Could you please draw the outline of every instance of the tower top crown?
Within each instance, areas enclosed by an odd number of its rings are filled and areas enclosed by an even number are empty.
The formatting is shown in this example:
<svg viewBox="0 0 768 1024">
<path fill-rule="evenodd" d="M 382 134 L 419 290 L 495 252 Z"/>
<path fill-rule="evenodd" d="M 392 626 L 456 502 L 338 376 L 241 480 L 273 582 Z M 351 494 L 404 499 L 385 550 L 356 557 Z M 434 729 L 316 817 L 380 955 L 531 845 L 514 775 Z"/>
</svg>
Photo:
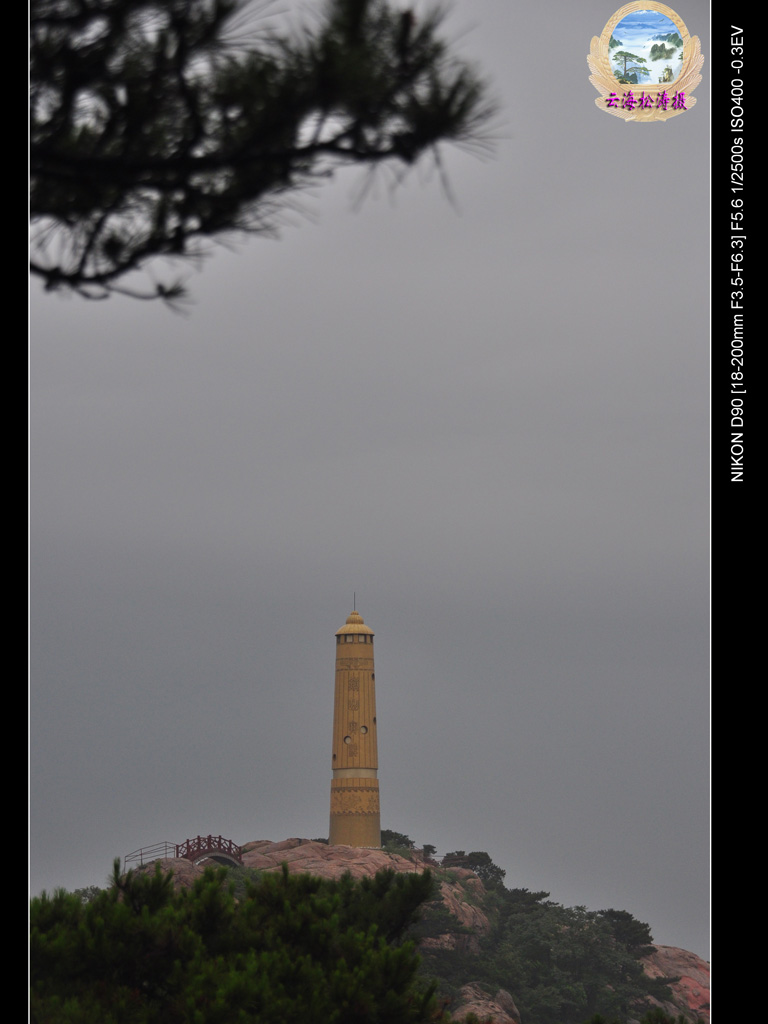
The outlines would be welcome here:
<svg viewBox="0 0 768 1024">
<path fill-rule="evenodd" d="M 365 625 L 364 621 L 360 613 L 355 610 L 347 617 L 346 624 L 337 631 L 335 635 L 351 633 L 362 634 L 367 634 L 374 635 L 372 629 Z"/>
</svg>

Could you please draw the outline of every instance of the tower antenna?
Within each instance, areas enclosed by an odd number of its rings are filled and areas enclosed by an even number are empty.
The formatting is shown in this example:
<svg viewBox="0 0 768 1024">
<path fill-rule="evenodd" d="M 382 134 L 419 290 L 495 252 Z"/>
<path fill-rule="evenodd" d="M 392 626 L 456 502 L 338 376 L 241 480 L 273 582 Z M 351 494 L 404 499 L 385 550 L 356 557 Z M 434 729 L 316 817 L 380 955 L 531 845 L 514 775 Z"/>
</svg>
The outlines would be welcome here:
<svg viewBox="0 0 768 1024">
<path fill-rule="evenodd" d="M 356 610 L 356 594 L 357 593 L 353 592 L 353 610 Z"/>
</svg>

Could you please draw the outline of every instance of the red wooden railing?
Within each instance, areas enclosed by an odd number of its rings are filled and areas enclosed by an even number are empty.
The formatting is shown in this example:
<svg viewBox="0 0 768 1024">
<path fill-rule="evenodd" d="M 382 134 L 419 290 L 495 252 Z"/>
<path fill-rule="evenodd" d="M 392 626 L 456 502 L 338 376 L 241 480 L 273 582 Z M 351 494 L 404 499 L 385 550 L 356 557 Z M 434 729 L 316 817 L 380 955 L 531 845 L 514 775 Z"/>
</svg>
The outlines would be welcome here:
<svg viewBox="0 0 768 1024">
<path fill-rule="evenodd" d="M 242 864 L 242 856 L 240 847 L 232 841 L 219 836 L 207 835 L 185 840 L 182 844 L 163 842 L 137 850 L 125 856 L 123 870 L 127 869 L 129 865 L 143 865 L 158 859 L 166 859 L 178 858 L 187 859 L 194 862 L 216 854 L 222 854 Z"/>
<path fill-rule="evenodd" d="M 223 853 L 242 863 L 241 851 L 239 846 L 232 841 L 219 836 L 209 836 L 198 836 L 193 839 L 188 839 L 176 847 L 176 857 L 192 860 L 197 860 L 204 856 L 214 853 Z"/>
</svg>

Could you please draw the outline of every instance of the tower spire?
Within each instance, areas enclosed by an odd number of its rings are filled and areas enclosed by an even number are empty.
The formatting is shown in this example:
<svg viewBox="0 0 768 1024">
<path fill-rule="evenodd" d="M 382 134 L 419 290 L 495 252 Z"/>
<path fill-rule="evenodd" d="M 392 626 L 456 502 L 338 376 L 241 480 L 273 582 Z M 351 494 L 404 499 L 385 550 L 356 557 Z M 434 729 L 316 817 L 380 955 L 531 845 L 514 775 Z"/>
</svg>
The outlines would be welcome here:
<svg viewBox="0 0 768 1024">
<path fill-rule="evenodd" d="M 381 844 L 378 778 L 377 733 L 373 647 L 373 632 L 354 607 L 344 626 L 336 632 L 336 656 L 330 822 L 329 844 L 379 848 Z"/>
</svg>

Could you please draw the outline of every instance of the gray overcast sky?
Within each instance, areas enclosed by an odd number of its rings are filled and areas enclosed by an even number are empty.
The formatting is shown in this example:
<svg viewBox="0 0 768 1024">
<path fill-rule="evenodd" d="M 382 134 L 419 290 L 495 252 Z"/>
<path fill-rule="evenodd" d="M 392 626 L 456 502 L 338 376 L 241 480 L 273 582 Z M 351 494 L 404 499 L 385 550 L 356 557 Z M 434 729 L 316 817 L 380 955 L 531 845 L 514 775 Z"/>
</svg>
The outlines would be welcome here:
<svg viewBox="0 0 768 1024">
<path fill-rule="evenodd" d="M 447 25 L 463 54 L 482 64 L 502 105 L 494 159 L 445 149 L 444 164 L 456 202 L 450 205 L 434 172 L 418 168 L 392 196 L 384 175 L 360 209 L 353 209 L 361 172 L 346 172 L 308 198 L 278 241 L 250 239 L 234 252 L 221 248 L 190 281 L 194 304 L 187 318 L 126 298 L 93 304 L 32 291 L 31 760 L 31 891 L 104 883 L 113 857 L 159 841 L 219 832 L 236 841 L 327 836 L 335 633 L 356 603 L 376 637 L 382 825 L 447 850 L 483 849 L 506 870 L 508 886 L 547 890 L 559 903 L 626 909 L 650 924 L 655 940 L 708 956 L 708 316 L 709 2 L 680 0 L 673 7 L 701 42 L 706 64 L 694 109 L 663 124 L 631 125 L 597 110 L 585 56 L 616 8 L 611 2 L 459 0 Z"/>
</svg>

